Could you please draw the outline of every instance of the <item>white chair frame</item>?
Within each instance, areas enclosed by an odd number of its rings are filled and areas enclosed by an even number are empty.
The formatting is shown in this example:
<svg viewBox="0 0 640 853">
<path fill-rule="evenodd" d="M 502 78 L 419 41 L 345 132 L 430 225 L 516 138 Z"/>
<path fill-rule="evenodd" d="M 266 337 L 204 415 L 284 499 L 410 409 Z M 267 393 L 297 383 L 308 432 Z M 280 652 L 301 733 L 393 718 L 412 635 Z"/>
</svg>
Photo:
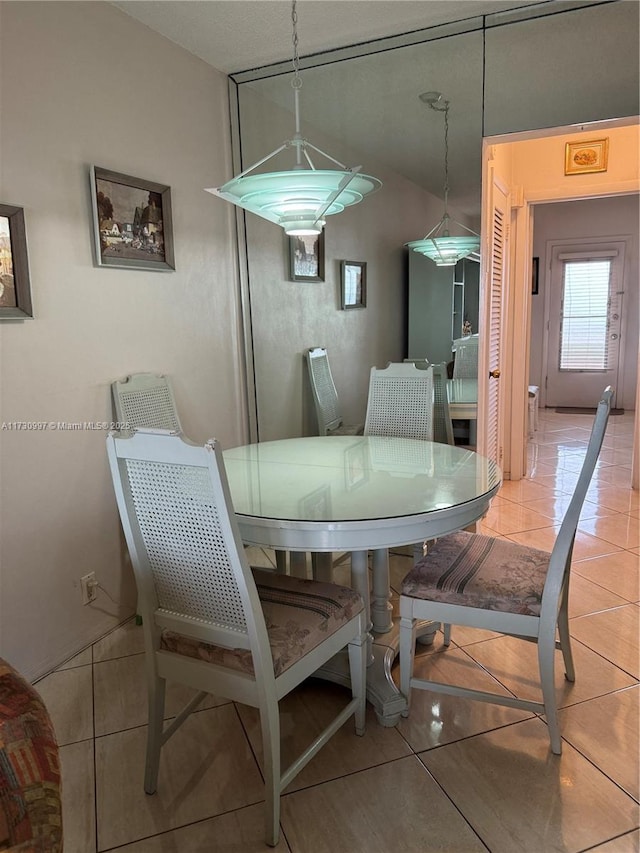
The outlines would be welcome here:
<svg viewBox="0 0 640 853">
<path fill-rule="evenodd" d="M 600 400 L 579 479 L 550 555 L 539 616 L 520 614 L 434 601 L 402 594 L 400 598 L 400 688 L 410 704 L 411 689 L 416 688 L 513 707 L 544 714 L 548 725 L 552 752 L 560 755 L 562 746 L 558 719 L 554 669 L 556 649 L 562 651 L 567 681 L 575 681 L 568 620 L 568 596 L 572 551 L 580 513 L 602 444 L 609 415 L 613 390 L 608 386 Z M 541 703 L 418 678 L 413 675 L 417 623 L 422 620 L 431 620 L 442 623 L 479 628 L 517 637 L 537 644 L 542 696 Z"/>
<path fill-rule="evenodd" d="M 214 439 L 201 448 L 170 431 L 140 430 L 123 436 L 112 432 L 107 439 L 108 455 L 119 511 L 135 575 L 143 624 L 146 656 L 149 718 L 144 789 L 150 795 L 157 789 L 161 748 L 209 692 L 259 709 L 263 742 L 266 795 L 265 842 L 274 847 L 279 839 L 280 793 L 349 717 L 355 715 L 356 734 L 364 734 L 366 690 L 366 630 L 364 609 L 279 675 L 275 675 L 267 629 L 256 585 L 245 555 L 232 504 L 221 452 Z M 288 768 L 281 773 L 279 701 L 345 646 L 349 649 L 352 698 L 345 707 Z M 165 650 L 160 645 L 163 629 L 215 646 L 251 651 L 253 674 Z M 164 728 L 165 680 L 184 684 L 201 692 Z"/>
</svg>

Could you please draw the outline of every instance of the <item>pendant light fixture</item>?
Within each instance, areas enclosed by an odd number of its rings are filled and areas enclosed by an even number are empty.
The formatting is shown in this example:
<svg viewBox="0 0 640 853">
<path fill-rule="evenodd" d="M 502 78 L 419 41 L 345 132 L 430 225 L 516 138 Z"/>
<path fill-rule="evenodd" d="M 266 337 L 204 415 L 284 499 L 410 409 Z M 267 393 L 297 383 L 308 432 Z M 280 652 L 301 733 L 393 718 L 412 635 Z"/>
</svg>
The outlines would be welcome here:
<svg viewBox="0 0 640 853">
<path fill-rule="evenodd" d="M 444 113 L 445 169 L 444 198 L 444 214 L 440 222 L 422 239 L 404 244 L 409 248 L 431 259 L 439 266 L 453 266 L 461 259 L 469 257 L 473 260 L 479 260 L 480 236 L 475 232 L 450 217 L 448 210 L 449 179 L 448 174 L 448 134 L 449 126 L 448 119 L 450 102 L 443 99 L 442 94 L 438 92 L 426 92 L 419 96 L 420 100 L 433 110 Z M 449 230 L 451 221 L 468 233 L 469 236 L 451 236 Z"/>
<path fill-rule="evenodd" d="M 302 137 L 300 130 L 299 96 L 302 83 L 299 66 L 296 0 L 292 0 L 293 56 L 293 79 L 295 127 L 294 135 L 275 150 L 220 187 L 206 190 L 263 218 L 282 226 L 286 234 L 299 236 L 319 234 L 325 225 L 325 217 L 343 211 L 345 207 L 354 205 L 383 185 L 377 178 L 360 174 L 360 166 L 349 168 Z M 286 149 L 293 149 L 295 153 L 295 164 L 291 170 L 255 173 L 256 169 Z M 316 169 L 310 157 L 310 150 L 321 155 L 339 168 Z"/>
</svg>

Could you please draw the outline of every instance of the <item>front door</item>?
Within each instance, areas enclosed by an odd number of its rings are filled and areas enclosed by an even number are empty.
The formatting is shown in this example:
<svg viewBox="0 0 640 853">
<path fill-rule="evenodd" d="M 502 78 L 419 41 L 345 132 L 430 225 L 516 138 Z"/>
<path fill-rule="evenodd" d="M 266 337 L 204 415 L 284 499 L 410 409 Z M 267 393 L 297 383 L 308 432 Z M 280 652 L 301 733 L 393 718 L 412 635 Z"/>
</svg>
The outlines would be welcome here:
<svg viewBox="0 0 640 853">
<path fill-rule="evenodd" d="M 548 351 L 545 405 L 549 407 L 594 407 L 606 385 L 617 386 L 620 367 L 623 306 L 624 242 L 593 243 L 570 247 L 556 245 L 551 251 L 549 312 L 548 323 Z"/>
</svg>

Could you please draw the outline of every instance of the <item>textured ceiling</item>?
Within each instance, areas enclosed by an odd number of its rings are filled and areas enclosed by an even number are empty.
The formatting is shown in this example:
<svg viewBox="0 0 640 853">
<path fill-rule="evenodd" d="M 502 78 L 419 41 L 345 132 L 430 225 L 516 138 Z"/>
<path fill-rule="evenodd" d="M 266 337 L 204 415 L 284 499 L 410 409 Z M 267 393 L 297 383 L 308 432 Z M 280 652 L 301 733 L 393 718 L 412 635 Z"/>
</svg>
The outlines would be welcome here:
<svg viewBox="0 0 640 853">
<path fill-rule="evenodd" d="M 301 112 L 303 133 L 313 141 L 319 127 L 326 138 L 340 141 L 356 152 L 363 173 L 372 172 L 368 159 L 384 164 L 442 199 L 444 179 L 444 116 L 426 108 L 418 99 L 420 93 L 436 90 L 450 101 L 450 202 L 453 208 L 474 218 L 480 215 L 483 114 L 488 96 L 502 123 L 499 129 L 483 129 L 490 134 L 508 130 L 550 127 L 638 113 L 629 103 L 629 92 L 638 91 L 638 0 L 610 4 L 586 0 L 297 0 L 300 57 L 474 17 L 474 31 L 322 65 L 313 61 L 302 70 Z M 276 76 L 240 85 L 240 100 L 247 88 L 288 111 L 292 110 L 291 71 L 291 3 L 287 0 L 137 0 L 112 4 L 226 74 L 283 62 Z M 578 6 L 594 6 L 586 13 L 553 15 L 538 24 L 498 27 L 487 30 L 487 52 L 483 55 L 483 32 L 477 29 L 478 17 L 534 4 L 544 13 L 569 10 Z M 266 153 L 263 139 L 244 140 L 245 168 Z M 593 57 L 607 54 L 607 74 L 594 74 Z M 293 134 L 287 121 L 280 142 Z"/>
<path fill-rule="evenodd" d="M 289 59 L 292 53 L 291 30 L 291 3 L 287 0 L 143 0 L 125 0 L 112 4 L 225 73 L 231 73 Z M 369 40 L 526 5 L 540 0 L 298 0 L 297 8 L 300 55 L 305 55 Z"/>
</svg>

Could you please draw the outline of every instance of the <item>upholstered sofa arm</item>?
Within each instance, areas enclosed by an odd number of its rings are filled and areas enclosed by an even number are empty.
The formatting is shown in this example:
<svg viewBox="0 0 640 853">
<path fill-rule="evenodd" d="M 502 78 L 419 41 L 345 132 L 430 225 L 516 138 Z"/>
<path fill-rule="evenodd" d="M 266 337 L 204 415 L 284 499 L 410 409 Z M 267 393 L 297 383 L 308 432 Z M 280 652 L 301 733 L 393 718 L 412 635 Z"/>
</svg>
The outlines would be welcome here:
<svg viewBox="0 0 640 853">
<path fill-rule="evenodd" d="M 0 657 L 0 850 L 15 853 L 62 853 L 62 821 L 59 752 L 51 719 L 37 691 L 15 670 Z"/>
</svg>

